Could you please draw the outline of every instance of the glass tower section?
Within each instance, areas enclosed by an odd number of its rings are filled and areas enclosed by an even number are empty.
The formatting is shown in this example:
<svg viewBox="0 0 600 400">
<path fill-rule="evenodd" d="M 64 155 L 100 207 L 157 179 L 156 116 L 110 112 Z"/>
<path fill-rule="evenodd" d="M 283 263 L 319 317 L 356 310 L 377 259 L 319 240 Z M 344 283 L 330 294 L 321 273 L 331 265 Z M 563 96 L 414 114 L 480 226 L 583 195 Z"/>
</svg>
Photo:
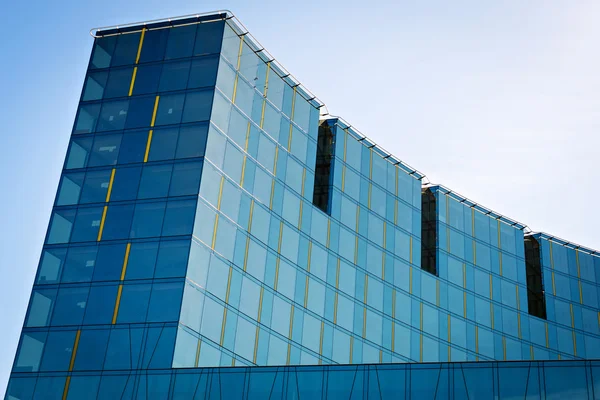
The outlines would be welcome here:
<svg viewBox="0 0 600 400">
<path fill-rule="evenodd" d="M 92 54 L 9 385 L 6 399 L 145 398 L 276 398 L 388 396 L 462 398 L 478 394 L 528 393 L 592 393 L 599 373 L 591 359 L 600 358 L 600 317 L 599 308 L 600 258 L 597 252 L 529 229 L 440 185 L 424 184 L 424 175 L 384 151 L 345 122 L 322 111 L 325 106 L 275 61 L 229 12 L 97 30 Z M 551 379 L 552 375 L 572 376 L 564 388 Z M 516 360 L 536 361 L 516 363 L 491 363 Z"/>
</svg>

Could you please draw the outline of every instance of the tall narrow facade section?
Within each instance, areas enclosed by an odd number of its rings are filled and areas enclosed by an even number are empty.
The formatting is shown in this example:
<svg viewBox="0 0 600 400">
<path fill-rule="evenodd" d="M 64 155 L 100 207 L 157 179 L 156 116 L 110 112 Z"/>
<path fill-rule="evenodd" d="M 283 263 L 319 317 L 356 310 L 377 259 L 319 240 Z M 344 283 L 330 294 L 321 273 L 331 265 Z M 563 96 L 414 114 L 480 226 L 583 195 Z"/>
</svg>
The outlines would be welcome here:
<svg viewBox="0 0 600 400">
<path fill-rule="evenodd" d="M 230 13 L 226 12 L 97 30 L 83 90 L 8 388 L 6 399 L 61 399 L 330 398 L 425 398 L 473 398 L 498 395 L 589 393 L 600 379 L 598 365 L 585 360 L 600 359 L 600 258 L 598 252 L 529 229 L 442 186 L 423 183 L 424 175 L 387 153 L 342 120 L 324 113 L 323 104 L 273 59 Z M 555 375 L 569 378 L 562 386 L 549 378 Z M 490 361 L 534 361 L 512 365 Z"/>
</svg>

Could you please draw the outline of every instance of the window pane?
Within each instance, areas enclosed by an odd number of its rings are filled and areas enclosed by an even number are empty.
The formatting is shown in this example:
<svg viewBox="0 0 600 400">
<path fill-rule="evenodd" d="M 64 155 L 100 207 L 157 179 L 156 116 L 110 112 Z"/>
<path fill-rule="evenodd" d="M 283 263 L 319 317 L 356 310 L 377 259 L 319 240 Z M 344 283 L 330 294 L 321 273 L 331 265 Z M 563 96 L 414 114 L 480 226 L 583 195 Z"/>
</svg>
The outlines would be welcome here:
<svg viewBox="0 0 600 400">
<path fill-rule="evenodd" d="M 87 246 L 83 247 L 72 247 L 69 249 L 65 263 L 62 279 L 62 283 L 77 282 L 88 282 L 92 279 L 95 263 L 97 251 L 97 246 Z"/>
<path fill-rule="evenodd" d="M 196 195 L 199 193 L 199 187 L 202 168 L 202 162 L 192 162 L 190 163 L 182 163 L 174 164 L 173 173 L 169 190 L 169 196 Z"/>
<path fill-rule="evenodd" d="M 113 135 L 99 135 L 95 137 L 94 143 L 90 157 L 88 166 L 91 167 L 97 166 L 112 165 L 116 164 L 119 152 L 122 135 L 118 134 Z"/>
<path fill-rule="evenodd" d="M 145 32 L 144 40 L 139 62 L 141 63 L 153 61 L 159 61 L 163 60 L 168 36 L 170 29 L 166 28 L 165 29 L 149 30 Z"/>
<path fill-rule="evenodd" d="M 154 65 L 144 65 L 138 66 L 135 79 L 133 91 L 133 95 L 147 94 L 156 93 L 157 91 L 162 69 L 162 64 L 156 64 Z"/>
<path fill-rule="evenodd" d="M 152 285 L 148 284 L 138 284 L 134 285 L 123 285 L 121 300 L 118 312 L 117 323 L 132 323 L 145 322 L 149 298 Z"/>
<path fill-rule="evenodd" d="M 48 284 L 57 283 L 60 279 L 63 266 L 66 256 L 67 248 L 52 248 L 50 249 L 45 249 L 42 255 L 40 265 L 38 269 L 38 276 L 36 282 L 38 284 Z"/>
<path fill-rule="evenodd" d="M 87 165 L 88 160 L 90 153 L 92 145 L 93 139 L 91 136 L 86 138 L 76 138 L 72 140 L 67 158 L 66 169 L 83 168 Z"/>
<path fill-rule="evenodd" d="M 217 73 L 219 58 L 218 56 L 207 56 L 205 57 L 197 58 L 192 61 L 188 84 L 188 89 L 203 87 L 214 86 L 216 82 Z"/>
<path fill-rule="evenodd" d="M 190 66 L 190 60 L 166 63 L 163 66 L 158 90 L 162 92 L 186 89 L 186 84 L 187 84 Z"/>
<path fill-rule="evenodd" d="M 141 34 L 139 31 L 135 33 L 123 34 L 118 36 L 116 47 L 112 59 L 111 66 L 115 66 L 133 64 L 136 58 Z"/>
<path fill-rule="evenodd" d="M 57 206 L 66 205 L 71 205 L 79 203 L 79 197 L 83 184 L 85 173 L 63 173 L 63 174 L 57 197 L 56 204 Z"/>
<path fill-rule="evenodd" d="M 110 330 L 106 329 L 101 330 L 82 330 L 80 336 L 73 370 L 83 371 L 100 370 L 102 367 L 107 347 Z"/>
<path fill-rule="evenodd" d="M 153 132 L 150 150 L 149 152 L 148 161 L 169 160 L 174 158 L 178 135 L 178 128 L 164 128 L 154 130 Z"/>
<path fill-rule="evenodd" d="M 213 95 L 213 91 L 200 91 L 198 92 L 191 92 L 186 94 L 185 108 L 183 112 L 183 116 L 182 123 L 190 122 L 210 120 L 210 115 Z"/>
<path fill-rule="evenodd" d="M 194 55 L 199 55 L 203 54 L 216 53 L 220 52 L 223 33 L 224 24 L 223 20 L 218 22 L 204 23 L 198 24 L 194 51 Z"/>
<path fill-rule="evenodd" d="M 163 241 L 160 245 L 154 278 L 161 278 L 180 277 L 185 276 L 187 265 L 190 242 L 188 239 L 183 241 Z"/>
<path fill-rule="evenodd" d="M 175 94 L 173 95 L 165 95 L 160 97 L 159 105 L 156 117 L 155 125 L 163 125 L 176 124 L 180 123 L 184 100 L 184 94 Z"/>
<path fill-rule="evenodd" d="M 68 369 L 76 332 L 74 331 L 50 331 L 48 335 L 40 370 L 43 371 L 65 371 Z"/>
<path fill-rule="evenodd" d="M 100 112 L 101 104 L 90 104 L 88 105 L 81 105 L 76 118 L 75 126 L 73 134 L 90 133 L 95 131 L 98 118 Z"/>
<path fill-rule="evenodd" d="M 171 177 L 172 167 L 171 163 L 166 165 L 158 165 L 146 166 L 143 168 L 138 195 L 139 199 L 166 197 L 168 193 Z"/>
<path fill-rule="evenodd" d="M 142 167 L 132 167 L 130 168 L 120 168 L 116 170 L 111 193 L 111 201 L 131 200 L 136 199 L 138 190 Z"/>
<path fill-rule="evenodd" d="M 176 155 L 175 157 L 179 159 L 191 157 L 200 157 L 204 156 L 208 131 L 208 124 L 199 124 L 201 125 L 185 126 L 181 127 L 179 133 L 179 139 L 177 144 Z"/>
<path fill-rule="evenodd" d="M 165 202 L 158 203 L 138 203 L 135 210 L 133 222 L 130 235 L 131 238 L 153 237 L 160 236 L 165 207 Z"/>
<path fill-rule="evenodd" d="M 77 213 L 77 215 L 73 229 L 71 240 L 72 242 L 97 241 L 98 231 L 103 211 L 103 208 L 80 208 Z"/>
<path fill-rule="evenodd" d="M 184 201 L 171 201 L 168 203 L 165 215 L 165 220 L 162 232 L 163 236 L 182 235 L 188 235 L 192 233 L 193 224 L 196 205 L 196 200 L 186 200 Z"/>
<path fill-rule="evenodd" d="M 123 97 L 128 95 L 131 82 L 133 69 L 131 68 L 122 68 L 120 69 L 111 69 L 106 86 L 104 92 L 104 98 L 108 98 Z"/>
<path fill-rule="evenodd" d="M 132 243 L 130 250 L 129 257 L 126 269 L 126 279 L 153 279 L 159 244 L 158 242 L 150 242 L 148 243 Z"/>
<path fill-rule="evenodd" d="M 47 326 L 50 324 L 50 320 L 57 293 L 57 289 L 44 289 L 40 290 L 34 289 L 31 296 L 30 304 L 25 326 L 28 327 L 38 327 Z"/>
<path fill-rule="evenodd" d="M 52 326 L 75 325 L 80 325 L 83 319 L 85 309 L 89 291 L 89 287 L 68 287 L 59 289 L 55 307 L 52 318 Z"/>
<path fill-rule="evenodd" d="M 124 258 L 126 246 L 125 244 L 115 244 L 113 245 L 101 245 L 99 246 L 93 278 L 94 281 L 113 280 L 118 280 L 120 277 Z"/>
<path fill-rule="evenodd" d="M 148 136 L 148 131 L 141 131 L 125 133 L 122 138 L 121 143 L 118 160 L 118 164 L 124 164 L 142 162 L 145 154 Z"/>
<path fill-rule="evenodd" d="M 100 114 L 100 116 L 96 130 L 100 132 L 102 131 L 119 130 L 124 128 L 129 106 L 129 100 L 124 100 L 122 101 L 106 102 L 102 104 L 102 108 Z"/>
<path fill-rule="evenodd" d="M 147 319 L 148 322 L 159 322 L 176 321 L 179 316 L 183 287 L 183 283 L 167 283 L 163 284 L 153 284 L 149 305 Z"/>
<path fill-rule="evenodd" d="M 95 39 L 95 45 L 91 63 L 90 68 L 107 68 L 110 66 L 111 60 L 115 47 L 117 40 L 117 36 L 109 36 Z"/>
<path fill-rule="evenodd" d="M 58 210 L 54 212 L 51 220 L 47 240 L 47 244 L 67 243 L 69 240 L 74 221 L 75 220 L 76 210 Z"/>
<path fill-rule="evenodd" d="M 108 208 L 102 234 L 102 239 L 105 240 L 124 239 L 128 238 L 133 214 L 134 206 L 133 204 L 128 204 L 126 205 L 110 205 Z"/>
<path fill-rule="evenodd" d="M 111 175 L 111 170 L 104 170 L 102 171 L 88 171 L 86 175 L 81 198 L 79 202 L 83 204 L 86 203 L 105 202 Z"/>
<path fill-rule="evenodd" d="M 192 25 L 176 27 L 170 29 L 165 56 L 165 59 L 188 57 L 192 55 L 196 32 L 196 24 L 192 24 Z"/>
<path fill-rule="evenodd" d="M 83 322 L 86 325 L 101 324 L 111 324 L 114 310 L 114 304 L 117 294 L 118 286 L 93 286 L 90 290 L 84 319 Z"/>
<path fill-rule="evenodd" d="M 82 101 L 98 100 L 102 99 L 106 85 L 108 77 L 108 71 L 101 71 L 99 72 L 90 72 L 87 77 L 85 85 L 84 92 L 82 97 Z"/>
<path fill-rule="evenodd" d="M 129 105 L 127 120 L 125 127 L 126 129 L 146 127 L 150 126 L 155 104 L 156 98 L 155 96 L 146 96 L 148 97 L 132 98 Z"/>
<path fill-rule="evenodd" d="M 20 345 L 13 369 L 13 372 L 33 372 L 38 371 L 47 334 L 46 332 L 31 332 L 29 333 L 23 333 Z"/>
</svg>

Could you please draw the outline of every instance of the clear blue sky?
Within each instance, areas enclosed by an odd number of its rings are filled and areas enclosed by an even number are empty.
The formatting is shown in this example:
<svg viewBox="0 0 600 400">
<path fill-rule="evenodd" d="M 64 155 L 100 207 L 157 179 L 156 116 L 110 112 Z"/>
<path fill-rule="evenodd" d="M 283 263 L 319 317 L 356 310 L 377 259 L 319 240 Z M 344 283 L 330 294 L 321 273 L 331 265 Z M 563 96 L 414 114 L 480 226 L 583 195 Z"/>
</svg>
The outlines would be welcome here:
<svg viewBox="0 0 600 400">
<path fill-rule="evenodd" d="M 600 248 L 600 218 L 595 208 L 600 195 L 598 157 L 600 145 L 600 54 L 597 47 L 600 40 L 600 2 L 595 0 L 571 2 L 475 1 L 382 2 L 345 0 L 288 2 L 274 1 L 212 1 L 107 0 L 101 2 L 66 0 L 60 2 L 37 1 L 8 3 L 3 6 L 3 20 L 0 26 L 0 121 L 0 173 L 3 190 L 0 203 L 0 394 L 4 393 L 60 173 L 92 43 L 90 28 L 230 8 L 264 46 L 328 106 L 331 113 L 341 116 L 379 144 L 424 173 L 431 179 L 527 225 L 594 248 Z"/>
</svg>

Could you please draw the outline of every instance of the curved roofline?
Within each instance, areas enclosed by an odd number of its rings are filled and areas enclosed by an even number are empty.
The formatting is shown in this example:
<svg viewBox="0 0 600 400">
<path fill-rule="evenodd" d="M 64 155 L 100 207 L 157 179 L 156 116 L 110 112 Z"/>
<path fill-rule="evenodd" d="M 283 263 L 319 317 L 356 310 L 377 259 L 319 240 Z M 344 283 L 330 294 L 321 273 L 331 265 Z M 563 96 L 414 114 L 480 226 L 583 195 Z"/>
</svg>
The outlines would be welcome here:
<svg viewBox="0 0 600 400">
<path fill-rule="evenodd" d="M 405 170 L 408 174 L 422 181 L 422 188 L 436 188 L 449 195 L 458 201 L 476 209 L 486 215 L 491 216 L 509 225 L 523 230 L 526 236 L 534 236 L 553 241 L 567 247 L 583 251 L 595 256 L 600 256 L 600 252 L 565 240 L 553 235 L 542 232 L 534 232 L 527 225 L 507 217 L 495 211 L 481 205 L 440 184 L 431 183 L 425 174 L 417 170 L 393 155 L 372 141 L 341 117 L 329 114 L 327 106 L 319 99 L 272 56 L 248 30 L 242 22 L 230 10 L 224 9 L 215 11 L 178 16 L 111 26 L 94 28 L 90 30 L 90 35 L 95 38 L 106 36 L 135 32 L 145 29 L 158 29 L 173 26 L 224 20 L 229 22 L 238 35 L 245 37 L 244 41 L 251 47 L 264 62 L 269 62 L 289 85 L 296 88 L 307 101 L 320 111 L 320 120 L 336 120 L 340 127 L 347 130 L 354 138 L 373 150 L 383 158 Z"/>
</svg>

